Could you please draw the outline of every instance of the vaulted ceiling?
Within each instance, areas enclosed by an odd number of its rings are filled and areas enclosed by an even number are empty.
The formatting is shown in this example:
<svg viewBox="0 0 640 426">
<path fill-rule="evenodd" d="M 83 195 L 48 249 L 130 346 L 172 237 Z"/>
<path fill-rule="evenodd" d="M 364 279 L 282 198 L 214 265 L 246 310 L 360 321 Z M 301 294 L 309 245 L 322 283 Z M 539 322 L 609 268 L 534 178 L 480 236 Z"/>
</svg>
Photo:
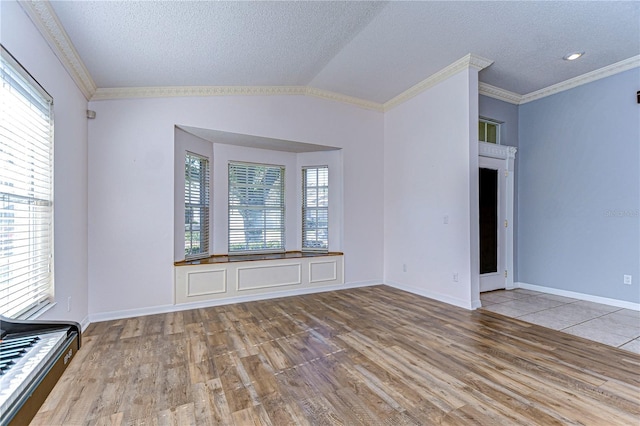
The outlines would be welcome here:
<svg viewBox="0 0 640 426">
<path fill-rule="evenodd" d="M 214 1 L 52 1 L 48 6 L 67 36 L 96 88 L 119 88 L 173 86 L 303 86 L 337 93 L 382 104 L 469 53 L 492 60 L 493 64 L 480 72 L 480 81 L 522 96 L 610 65 L 640 55 L 640 2 L 578 1 L 512 1 L 502 2 L 470 1 L 375 2 L 359 1 L 284 1 L 280 2 Z M 573 51 L 585 52 L 583 57 L 575 61 L 563 61 L 563 56 Z"/>
</svg>

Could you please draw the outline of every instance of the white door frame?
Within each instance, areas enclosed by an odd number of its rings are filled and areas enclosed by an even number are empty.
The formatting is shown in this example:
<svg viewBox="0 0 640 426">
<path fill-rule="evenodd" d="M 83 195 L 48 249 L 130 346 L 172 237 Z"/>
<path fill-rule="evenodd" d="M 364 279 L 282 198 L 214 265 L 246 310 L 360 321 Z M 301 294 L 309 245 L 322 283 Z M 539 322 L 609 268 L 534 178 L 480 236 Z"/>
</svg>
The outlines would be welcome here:
<svg viewBox="0 0 640 426">
<path fill-rule="evenodd" d="M 495 272 L 484 273 L 480 272 L 479 287 L 480 293 L 490 291 L 506 288 L 506 279 L 508 275 L 504 273 L 507 269 L 505 260 L 506 252 L 505 248 L 506 236 L 505 237 L 508 222 L 505 216 L 506 212 L 506 187 L 505 178 L 507 175 L 504 160 L 501 159 L 479 156 L 478 165 L 481 172 L 483 168 L 496 171 L 496 197 L 497 201 L 496 210 L 496 230 L 497 234 L 496 247 L 497 262 Z M 483 241 L 479 238 L 480 246 Z M 481 254 L 482 250 L 478 252 Z"/>
<path fill-rule="evenodd" d="M 514 164 L 517 148 L 509 146 L 499 145 L 483 142 L 479 142 L 479 167 L 487 167 L 482 165 L 482 158 L 503 160 L 503 166 L 499 168 L 499 194 L 503 199 L 500 203 L 500 209 L 499 216 L 503 216 L 506 222 L 506 226 L 498 242 L 499 247 L 504 260 L 504 284 L 506 289 L 514 289 L 513 268 L 513 226 L 514 204 Z M 502 183 L 504 186 L 504 191 L 500 190 Z M 480 282 L 480 275 L 478 270 L 478 282 Z"/>
</svg>

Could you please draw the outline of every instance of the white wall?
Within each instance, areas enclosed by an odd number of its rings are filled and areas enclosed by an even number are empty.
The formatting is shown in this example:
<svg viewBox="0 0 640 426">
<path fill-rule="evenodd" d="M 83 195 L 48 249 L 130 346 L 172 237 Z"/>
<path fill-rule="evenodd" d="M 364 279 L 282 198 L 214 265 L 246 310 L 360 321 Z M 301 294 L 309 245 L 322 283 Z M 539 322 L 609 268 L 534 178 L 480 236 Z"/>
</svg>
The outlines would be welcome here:
<svg viewBox="0 0 640 426">
<path fill-rule="evenodd" d="M 477 266 L 477 125 L 478 110 L 477 89 L 477 70 L 465 70 L 438 84 L 385 114 L 385 171 L 385 280 L 390 284 L 449 303 L 469 308 L 478 297 Z M 458 273 L 458 282 L 453 281 L 453 273 Z M 448 216 L 448 224 L 443 223 Z"/>
<path fill-rule="evenodd" d="M 80 322 L 86 320 L 88 313 L 87 257 L 87 122 L 86 116 L 87 101 L 18 3 L 13 1 L 0 1 L 1 29 L 0 38 L 3 44 L 10 52 L 54 98 L 54 235 L 55 306 L 44 314 L 40 319 L 72 320 Z M 70 313 L 67 309 L 68 297 L 72 297 Z"/>
<path fill-rule="evenodd" d="M 90 109 L 97 111 L 97 118 L 89 123 L 89 311 L 94 314 L 168 306 L 173 302 L 174 218 L 174 128 L 175 124 L 332 146 L 343 148 L 344 234 L 342 245 L 345 256 L 345 279 L 346 283 L 367 282 L 381 282 L 383 278 L 383 114 L 327 100 L 300 96 L 229 96 L 96 101 L 90 103 Z"/>
</svg>

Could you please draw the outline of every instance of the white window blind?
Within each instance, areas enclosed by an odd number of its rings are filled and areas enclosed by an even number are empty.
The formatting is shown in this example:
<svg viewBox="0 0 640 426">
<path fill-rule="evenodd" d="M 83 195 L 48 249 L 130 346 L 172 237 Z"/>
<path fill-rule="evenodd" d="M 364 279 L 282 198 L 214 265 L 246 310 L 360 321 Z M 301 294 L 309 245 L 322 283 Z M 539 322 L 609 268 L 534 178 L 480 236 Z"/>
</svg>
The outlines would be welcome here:
<svg viewBox="0 0 640 426">
<path fill-rule="evenodd" d="M 284 168 L 280 166 L 231 162 L 229 166 L 229 192 L 228 196 L 229 230 L 229 253 L 254 252 L 273 252 L 284 251 Z"/>
<path fill-rule="evenodd" d="M 27 317 L 49 303 L 53 296 L 53 100 L 3 47 L 1 63 L 2 90 L 0 94 L 0 198 L 0 314 L 11 318 Z"/>
<path fill-rule="evenodd" d="M 328 251 L 328 245 L 328 166 L 322 166 L 320 167 L 307 167 L 303 168 L 303 191 L 302 214 L 303 221 L 302 238 L 302 248 L 306 251 Z"/>
<path fill-rule="evenodd" d="M 185 156 L 185 259 L 192 259 L 205 257 L 209 257 L 209 175 L 209 160 L 206 158 L 193 153 L 187 152 Z"/>
</svg>

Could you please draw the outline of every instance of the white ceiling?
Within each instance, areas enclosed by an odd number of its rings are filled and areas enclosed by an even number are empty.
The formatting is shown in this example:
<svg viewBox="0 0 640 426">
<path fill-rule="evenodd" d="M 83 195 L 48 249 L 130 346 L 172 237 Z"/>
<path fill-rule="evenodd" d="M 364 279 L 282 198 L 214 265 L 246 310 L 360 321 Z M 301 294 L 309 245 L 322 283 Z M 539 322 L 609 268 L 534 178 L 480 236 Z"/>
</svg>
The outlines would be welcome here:
<svg viewBox="0 0 640 426">
<path fill-rule="evenodd" d="M 53 9 L 98 88 L 158 87 L 163 86 L 308 86 L 379 103 L 387 101 L 469 53 L 493 60 L 494 64 L 480 72 L 480 81 L 522 95 L 533 92 L 640 54 L 640 2 L 579 1 L 507 2 L 466 1 L 378 2 L 309 2 L 131 1 L 51 1 Z M 586 51 L 584 57 L 571 63 L 561 58 L 572 51 Z"/>
<path fill-rule="evenodd" d="M 324 145 L 320 145 L 287 140 L 270 138 L 252 135 L 241 134 L 217 130 L 200 128 L 189 126 L 179 125 L 178 128 L 186 132 L 213 143 L 217 143 L 240 146 L 264 149 L 274 151 L 279 151 L 299 153 L 338 150 L 341 148 Z"/>
</svg>

